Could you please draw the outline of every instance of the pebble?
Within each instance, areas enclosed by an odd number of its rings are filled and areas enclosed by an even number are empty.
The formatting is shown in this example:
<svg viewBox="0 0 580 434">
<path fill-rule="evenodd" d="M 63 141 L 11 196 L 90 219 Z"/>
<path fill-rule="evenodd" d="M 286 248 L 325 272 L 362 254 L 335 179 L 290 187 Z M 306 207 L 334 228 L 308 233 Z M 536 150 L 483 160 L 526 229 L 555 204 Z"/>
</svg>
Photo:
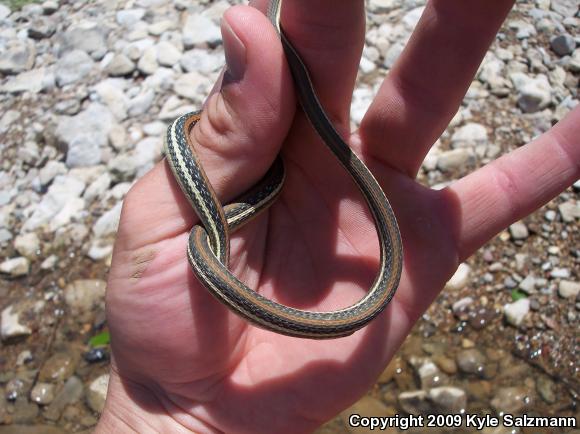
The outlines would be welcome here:
<svg viewBox="0 0 580 434">
<path fill-rule="evenodd" d="M 87 76 L 91 71 L 93 69 L 94 63 L 93 59 L 84 51 L 80 50 L 73 50 L 68 52 L 57 62 L 55 71 L 56 83 L 61 87 L 78 82 Z"/>
<path fill-rule="evenodd" d="M 517 326 L 521 325 L 525 317 L 528 313 L 530 309 L 530 301 L 527 297 L 508 304 L 504 305 L 504 314 L 507 321 L 510 324 L 517 327 Z"/>
<path fill-rule="evenodd" d="M 451 138 L 451 147 L 454 148 L 484 146 L 488 144 L 488 137 L 486 128 L 483 125 L 475 123 L 469 123 L 457 129 Z"/>
<path fill-rule="evenodd" d="M 478 350 L 473 348 L 469 348 L 461 351 L 457 353 L 456 360 L 458 368 L 463 372 L 469 374 L 480 374 L 483 372 L 486 359 L 484 355 Z"/>
<path fill-rule="evenodd" d="M 83 383 L 77 376 L 71 376 L 65 383 L 63 388 L 57 393 L 55 397 L 42 414 L 48 421 L 56 421 L 61 417 L 62 413 L 67 405 L 73 404 L 79 401 L 83 395 Z"/>
<path fill-rule="evenodd" d="M 106 283 L 104 280 L 90 279 L 84 279 L 82 280 L 77 280 L 65 287 L 64 294 L 65 302 L 72 312 L 77 314 L 91 311 L 96 308 L 104 306 L 104 299 L 106 288 Z"/>
<path fill-rule="evenodd" d="M 86 394 L 86 399 L 89 406 L 92 410 L 100 414 L 103 410 L 109 382 L 109 374 L 105 374 L 98 377 L 89 384 Z"/>
<path fill-rule="evenodd" d="M 26 92 L 34 94 L 50 90 L 55 87 L 55 77 L 53 73 L 46 68 L 43 67 L 35 69 L 18 74 L 18 75 L 7 80 L 4 84 L 0 85 L 0 93 L 5 93 L 18 94 Z"/>
<path fill-rule="evenodd" d="M 78 356 L 73 350 L 68 352 L 58 352 L 49 357 L 42 366 L 39 373 L 38 379 L 42 382 L 58 383 L 63 382 L 73 375 L 79 360 Z"/>
<path fill-rule="evenodd" d="M 108 75 L 113 77 L 124 76 L 130 74 L 135 70 L 136 66 L 133 61 L 123 54 L 116 54 L 107 65 L 105 69 Z"/>
<path fill-rule="evenodd" d="M 53 400 L 55 395 L 55 385 L 48 383 L 38 382 L 32 389 L 30 395 L 31 400 L 37 404 L 42 405 L 46 405 L 50 404 Z"/>
<path fill-rule="evenodd" d="M 571 54 L 574 50 L 576 46 L 576 42 L 572 36 L 568 34 L 564 34 L 557 36 L 553 37 L 550 41 L 550 45 L 553 51 L 560 56 L 565 56 Z"/>
<path fill-rule="evenodd" d="M 23 324 L 23 321 L 21 317 L 21 310 L 15 305 L 10 305 L 2 310 L 0 332 L 2 341 L 7 341 L 13 339 L 27 336 L 32 333 L 32 329 L 27 325 Z"/>
<path fill-rule="evenodd" d="M 513 240 L 523 240 L 529 237 L 529 232 L 527 227 L 524 222 L 520 221 L 519 221 L 509 226 L 509 231 L 511 236 Z"/>
<path fill-rule="evenodd" d="M 96 222 L 93 227 L 93 232 L 96 237 L 100 238 L 116 233 L 120 218 L 122 206 L 121 201 L 108 211 L 103 214 Z"/>
<path fill-rule="evenodd" d="M 529 391 L 523 387 L 506 387 L 498 390 L 491 401 L 491 404 L 497 413 L 507 413 L 512 414 L 520 412 L 530 405 L 531 400 Z"/>
<path fill-rule="evenodd" d="M 545 108 L 551 103 L 552 95 L 552 89 L 547 77 L 541 73 L 534 78 L 520 72 L 516 72 L 511 74 L 510 73 L 510 78 L 518 93 L 518 106 L 526 113 L 533 113 Z"/>
<path fill-rule="evenodd" d="M 2 45 L 3 51 L 2 56 L 0 56 L 0 73 L 7 74 L 18 74 L 29 70 L 34 66 L 36 55 L 36 51 L 35 44 L 28 40 L 11 39 Z"/>
<path fill-rule="evenodd" d="M 211 19 L 206 16 L 197 14 L 191 14 L 187 16 L 182 29 L 182 40 L 185 47 L 187 49 L 204 44 L 215 45 L 221 42 L 221 30 Z"/>
<path fill-rule="evenodd" d="M 428 393 L 428 397 L 434 404 L 439 414 L 457 414 L 462 413 L 466 410 L 467 404 L 467 396 L 464 390 L 460 389 L 461 388 L 446 386 L 448 387 L 439 387 L 430 389 Z"/>
<path fill-rule="evenodd" d="M 156 48 L 157 52 L 157 61 L 159 65 L 167 67 L 171 67 L 170 68 L 179 63 L 182 53 L 175 45 L 167 41 L 162 41 L 157 44 Z"/>
<path fill-rule="evenodd" d="M 437 168 L 443 172 L 448 172 L 458 170 L 474 164 L 475 158 L 473 152 L 469 149 L 461 148 L 451 150 L 442 152 L 439 156 L 437 162 Z"/>
<path fill-rule="evenodd" d="M 35 260 L 40 252 L 40 241 L 36 233 L 33 232 L 25 234 L 19 235 L 15 238 L 14 243 L 14 247 L 18 253 L 27 258 L 31 260 Z"/>
<path fill-rule="evenodd" d="M 580 201 L 568 201 L 559 205 L 558 208 L 563 221 L 567 223 L 571 223 L 575 221 L 575 219 L 580 219 Z"/>
<path fill-rule="evenodd" d="M 5 5 L 0 3 L 0 20 L 4 20 L 6 18 L 11 14 L 11 10 Z"/>
<path fill-rule="evenodd" d="M 560 280 L 558 288 L 558 292 L 559 296 L 565 299 L 571 299 L 575 300 L 580 292 L 580 282 L 577 282 L 565 280 Z"/>
<path fill-rule="evenodd" d="M 30 269 L 30 262 L 28 258 L 22 257 L 16 257 L 14 258 L 8 259 L 0 263 L 0 273 L 8 274 L 13 277 L 17 277 L 24 276 L 28 274 Z"/>
<path fill-rule="evenodd" d="M 471 271 L 471 267 L 465 263 L 461 263 L 458 267 L 454 274 L 445 285 L 445 290 L 457 291 L 467 286 L 470 280 Z"/>
</svg>

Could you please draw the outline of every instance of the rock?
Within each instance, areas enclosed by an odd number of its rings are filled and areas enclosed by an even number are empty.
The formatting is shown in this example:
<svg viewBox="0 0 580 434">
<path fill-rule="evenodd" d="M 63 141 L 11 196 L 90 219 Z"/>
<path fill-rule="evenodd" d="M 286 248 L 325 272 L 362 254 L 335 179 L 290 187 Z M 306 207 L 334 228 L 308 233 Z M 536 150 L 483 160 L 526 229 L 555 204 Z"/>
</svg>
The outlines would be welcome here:
<svg viewBox="0 0 580 434">
<path fill-rule="evenodd" d="M 92 243 L 87 253 L 88 257 L 95 261 L 103 260 L 109 258 L 113 251 L 113 245 L 111 244 L 102 245 L 98 240 L 96 243 Z"/>
<path fill-rule="evenodd" d="M 82 50 L 89 54 L 94 59 L 99 60 L 104 56 L 107 51 L 106 36 L 106 32 L 105 27 L 96 23 L 84 22 L 79 25 L 70 27 L 67 31 L 63 33 L 61 37 L 62 41 L 61 51 L 62 53 L 76 49 Z"/>
<path fill-rule="evenodd" d="M 522 221 L 519 221 L 509 226 L 509 229 L 512 239 L 517 240 L 522 240 L 528 238 L 529 234 L 528 228 L 526 226 Z"/>
<path fill-rule="evenodd" d="M 106 350 L 107 349 L 101 348 L 92 348 L 82 356 L 89 363 L 97 363 L 109 360 L 109 355 Z"/>
<path fill-rule="evenodd" d="M 50 15 L 54 13 L 58 10 L 59 6 L 58 1 L 56 0 L 47 0 L 42 3 L 43 13 L 46 15 Z"/>
<path fill-rule="evenodd" d="M 510 414 L 518 413 L 530 405 L 531 401 L 529 392 L 524 387 L 506 387 L 498 390 L 491 402 L 491 404 L 497 413 L 512 413 Z"/>
<path fill-rule="evenodd" d="M 110 186 L 112 181 L 110 176 L 108 172 L 105 172 L 101 175 L 87 187 L 83 196 L 89 203 L 97 199 L 102 198 Z"/>
<path fill-rule="evenodd" d="M 11 14 L 11 10 L 5 5 L 1 3 L 0 4 L 0 20 L 4 20 L 6 18 Z"/>
<path fill-rule="evenodd" d="M 27 258 L 23 257 L 15 257 L 15 258 L 4 260 L 0 265 L 0 273 L 8 274 L 12 277 L 17 277 L 24 276 L 28 274 L 30 269 L 30 262 Z"/>
<path fill-rule="evenodd" d="M 26 221 L 23 226 L 23 231 L 32 231 L 44 225 L 49 225 L 49 228 L 53 231 L 69 222 L 73 216 L 77 214 L 80 209 L 84 208 L 84 201 L 79 197 L 84 189 L 86 184 L 76 178 L 68 176 L 57 176 L 39 204 L 35 206 L 33 214 Z"/>
<path fill-rule="evenodd" d="M 529 38 L 537 33 L 535 28 L 533 24 L 527 22 L 522 20 L 513 20 L 508 23 L 509 28 L 516 31 L 516 37 L 519 39 L 525 39 Z"/>
<path fill-rule="evenodd" d="M 58 261 L 58 257 L 55 255 L 51 255 L 45 259 L 41 264 L 41 269 L 45 270 L 49 270 L 53 269 L 56 265 Z"/>
<path fill-rule="evenodd" d="M 187 98 L 197 103 L 202 102 L 208 93 L 212 85 L 208 78 L 196 72 L 191 72 L 180 76 L 174 83 L 173 88 L 176 94 L 182 97 Z"/>
<path fill-rule="evenodd" d="M 128 106 L 128 100 L 121 86 L 119 86 L 115 80 L 109 80 L 105 80 L 99 83 L 95 86 L 95 90 L 100 98 L 101 102 L 105 103 L 111 112 L 115 117 L 117 121 L 122 121 L 127 118 Z M 117 125 L 113 125 L 109 131 L 109 140 L 115 128 L 123 128 Z"/>
<path fill-rule="evenodd" d="M 564 17 L 570 17 L 574 16 L 578 11 L 578 4 L 577 0 L 551 0 L 550 5 L 551 9 Z"/>
<path fill-rule="evenodd" d="M 212 45 L 216 45 L 221 42 L 221 32 L 219 26 L 214 23 L 211 19 L 204 15 L 194 14 L 189 14 L 182 29 L 182 37 L 183 43 L 186 49 L 190 49 L 197 45 L 207 44 Z"/>
<path fill-rule="evenodd" d="M 148 112 L 152 105 L 155 99 L 155 91 L 151 89 L 143 89 L 138 95 L 130 99 L 128 103 L 128 116 L 133 117 L 139 116 Z"/>
<path fill-rule="evenodd" d="M 79 360 L 79 354 L 72 351 L 70 352 L 58 352 L 49 357 L 42 366 L 39 373 L 38 380 L 44 382 L 60 383 L 66 380 L 73 375 Z"/>
<path fill-rule="evenodd" d="M 88 388 L 86 397 L 87 403 L 92 410 L 98 413 L 102 413 L 104 407 L 109 381 L 109 374 L 105 374 L 98 377 L 90 383 Z"/>
<path fill-rule="evenodd" d="M 9 424 L 11 425 L 0 426 L 0 434 L 16 434 L 14 433 L 23 434 L 65 434 L 68 432 L 57 427 L 50 425 L 25 425 Z"/>
<path fill-rule="evenodd" d="M 122 54 L 115 54 L 111 61 L 107 65 L 105 69 L 108 75 L 115 77 L 118 76 L 124 76 L 130 74 L 135 70 L 136 66 L 128 57 Z"/>
<path fill-rule="evenodd" d="M 4 44 L 0 45 L 3 49 L 0 53 L 0 73 L 7 74 L 18 74 L 31 69 L 34 65 L 35 61 L 36 53 L 35 45 L 30 40 L 10 39 Z"/>
<path fill-rule="evenodd" d="M 42 405 L 48 405 L 53 401 L 55 393 L 55 388 L 54 384 L 39 382 L 32 388 L 30 395 L 30 399 L 37 404 Z"/>
<path fill-rule="evenodd" d="M 24 350 L 18 354 L 16 361 L 16 365 L 18 366 L 22 366 L 34 360 L 34 358 L 30 350 Z"/>
<path fill-rule="evenodd" d="M 197 72 L 206 76 L 219 70 L 224 64 L 224 56 L 223 52 L 209 52 L 206 50 L 195 48 L 184 53 L 180 58 L 180 64 L 186 72 Z"/>
<path fill-rule="evenodd" d="M 417 372 L 419 378 L 421 383 L 421 388 L 425 390 L 434 387 L 439 386 L 446 383 L 448 380 L 447 376 L 441 372 L 436 364 L 429 360 L 427 360 L 418 367 Z"/>
<path fill-rule="evenodd" d="M 90 56 L 85 51 L 79 50 L 73 50 L 68 52 L 57 62 L 55 74 L 57 83 L 60 87 L 80 81 L 89 74 L 93 67 L 94 62 Z"/>
<path fill-rule="evenodd" d="M 182 53 L 175 45 L 167 41 L 162 41 L 157 44 L 156 48 L 157 52 L 157 61 L 159 65 L 165 66 L 170 68 L 179 63 Z"/>
<path fill-rule="evenodd" d="M 569 269 L 565 268 L 555 268 L 550 272 L 550 276 L 553 278 L 559 278 L 566 279 L 570 278 L 571 274 Z"/>
<path fill-rule="evenodd" d="M 565 56 L 571 54 L 574 50 L 576 46 L 576 43 L 573 37 L 568 34 L 564 34 L 557 36 L 553 37 L 550 42 L 550 45 L 553 51 L 560 56 Z"/>
<path fill-rule="evenodd" d="M 554 404 L 557 400 L 554 388 L 555 386 L 554 382 L 548 378 L 541 374 L 536 381 L 536 389 L 538 393 L 543 400 L 549 404 Z"/>
<path fill-rule="evenodd" d="M 66 174 L 67 170 L 66 165 L 59 161 L 50 160 L 46 164 L 39 172 L 38 177 L 39 181 L 42 186 L 46 186 L 52 182 L 56 176 Z"/>
<path fill-rule="evenodd" d="M 106 282 L 102 280 L 98 280 L 78 280 L 66 286 L 64 293 L 65 302 L 72 312 L 78 314 L 93 311 L 95 308 L 104 306 L 104 299 L 106 288 Z"/>
<path fill-rule="evenodd" d="M 454 274 L 445 285 L 445 290 L 451 290 L 456 291 L 461 289 L 465 287 L 469 282 L 470 275 L 471 273 L 471 269 L 469 265 L 465 263 L 461 263 L 458 267 Z"/>
<path fill-rule="evenodd" d="M 28 31 L 28 36 L 33 39 L 38 40 L 49 38 L 56 32 L 56 25 L 54 21 L 48 18 L 44 17 L 36 17 L 30 24 Z"/>
<path fill-rule="evenodd" d="M 532 113 L 543 109 L 550 104 L 552 96 L 552 89 L 547 77 L 541 73 L 534 79 L 523 73 L 516 72 L 509 75 L 518 93 L 518 105 L 523 112 L 528 113 Z"/>
<path fill-rule="evenodd" d="M 569 281 L 567 280 L 562 280 L 559 284 L 558 289 L 558 293 L 562 298 L 569 299 L 574 299 L 574 301 L 580 292 L 580 282 Z"/>
<path fill-rule="evenodd" d="M 473 348 L 460 351 L 456 357 L 456 361 L 459 368 L 462 372 L 470 374 L 479 374 L 483 373 L 486 361 L 485 356 L 478 350 Z"/>
<path fill-rule="evenodd" d="M 455 375 L 458 369 L 456 362 L 452 359 L 442 354 L 437 354 L 433 356 L 433 362 L 444 372 L 449 375 Z"/>
<path fill-rule="evenodd" d="M 487 130 L 483 125 L 475 123 L 469 123 L 456 130 L 451 139 L 451 144 L 452 148 L 484 146 L 488 144 Z"/>
<path fill-rule="evenodd" d="M 48 420 L 55 421 L 59 419 L 64 409 L 68 405 L 73 404 L 79 401 L 83 395 L 83 383 L 77 376 L 71 376 L 66 382 L 64 386 L 43 413 L 44 418 Z"/>
<path fill-rule="evenodd" d="M 532 294 L 536 292 L 535 287 L 536 289 L 536 280 L 534 276 L 532 275 L 527 275 L 519 284 L 519 288 L 524 292 L 527 294 Z"/>
<path fill-rule="evenodd" d="M 447 172 L 457 170 L 462 168 L 468 165 L 472 165 L 475 160 L 473 153 L 470 149 L 463 148 L 459 148 L 448 151 L 442 152 L 439 156 L 437 162 L 437 168 L 443 172 Z"/>
<path fill-rule="evenodd" d="M 0 93 L 9 93 L 16 94 L 24 92 L 29 92 L 34 94 L 50 90 L 55 87 L 55 79 L 54 74 L 47 69 L 44 67 L 21 73 L 16 76 L 11 78 L 2 85 L 0 87 Z"/>
<path fill-rule="evenodd" d="M 413 414 L 426 414 L 432 412 L 432 406 L 428 399 L 428 392 L 422 390 L 403 392 L 398 395 L 398 402 L 400 406 L 406 413 Z"/>
<path fill-rule="evenodd" d="M 151 47 L 146 49 L 141 56 L 138 61 L 137 66 L 138 70 L 145 75 L 151 75 L 155 73 L 159 67 L 157 60 L 157 51 L 155 47 Z"/>
<path fill-rule="evenodd" d="M 74 142 L 75 146 L 81 147 L 84 142 L 89 149 L 93 146 L 105 147 L 108 143 L 108 134 L 115 122 L 114 116 L 108 108 L 100 104 L 92 103 L 83 111 L 77 115 L 70 117 L 64 116 L 60 118 L 55 132 L 57 139 L 68 147 Z M 80 156 L 80 161 L 96 160 L 95 155 L 90 158 Z"/>
<path fill-rule="evenodd" d="M 568 68 L 573 72 L 580 72 L 580 48 L 577 48 L 572 54 L 572 55 L 568 64 Z"/>
<path fill-rule="evenodd" d="M 16 424 L 27 424 L 33 422 L 37 418 L 39 411 L 38 407 L 35 403 L 31 403 L 24 397 L 20 397 L 22 398 L 17 399 L 15 403 L 12 415 L 12 422 Z"/>
<path fill-rule="evenodd" d="M 115 233 L 117 229 L 120 218 L 122 206 L 122 202 L 119 202 L 111 209 L 103 214 L 97 221 L 93 227 L 93 232 L 96 237 L 101 238 Z"/>
<path fill-rule="evenodd" d="M 27 234 L 18 235 L 14 242 L 14 246 L 17 252 L 23 256 L 29 259 L 36 259 L 40 251 L 40 241 L 38 237 L 35 233 L 25 233 Z"/>
<path fill-rule="evenodd" d="M 134 26 L 137 23 L 145 16 L 146 10 L 138 8 L 140 9 L 127 9 L 118 11 L 116 15 L 116 20 L 119 25 L 130 28 Z"/>
<path fill-rule="evenodd" d="M 563 221 L 567 223 L 571 223 L 575 221 L 575 219 L 580 219 L 580 201 L 568 201 L 559 205 L 558 208 Z"/>
<path fill-rule="evenodd" d="M 522 323 L 525 317 L 528 313 L 530 309 L 530 301 L 527 297 L 508 304 L 504 305 L 504 314 L 507 321 L 510 324 L 517 327 Z"/>
<path fill-rule="evenodd" d="M 10 305 L 2 310 L 0 332 L 2 340 L 5 341 L 30 335 L 32 331 L 30 327 L 21 323 L 21 311 L 13 305 Z"/>
<path fill-rule="evenodd" d="M 439 414 L 459 414 L 465 412 L 467 405 L 467 396 L 464 390 L 456 387 L 438 387 L 429 390 L 428 395 L 429 398 L 433 403 Z"/>
</svg>

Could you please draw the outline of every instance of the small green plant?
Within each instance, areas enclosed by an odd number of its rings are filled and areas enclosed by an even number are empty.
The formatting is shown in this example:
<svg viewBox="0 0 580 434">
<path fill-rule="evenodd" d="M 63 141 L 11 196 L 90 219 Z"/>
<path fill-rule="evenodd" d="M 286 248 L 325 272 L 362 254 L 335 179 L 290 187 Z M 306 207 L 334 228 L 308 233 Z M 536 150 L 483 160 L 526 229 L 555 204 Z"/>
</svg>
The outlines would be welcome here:
<svg viewBox="0 0 580 434">
<path fill-rule="evenodd" d="M 100 347 L 108 345 L 110 342 L 110 335 L 108 331 L 106 331 L 92 337 L 89 341 L 89 345 L 92 347 Z"/>
<path fill-rule="evenodd" d="M 517 289 L 513 289 L 511 292 L 511 296 L 514 301 L 516 301 L 527 297 L 527 294 Z"/>
<path fill-rule="evenodd" d="M 0 3 L 4 4 L 9 7 L 11 11 L 14 11 L 19 10 L 24 6 L 31 3 L 38 3 L 41 1 L 37 0 L 0 0 Z"/>
</svg>

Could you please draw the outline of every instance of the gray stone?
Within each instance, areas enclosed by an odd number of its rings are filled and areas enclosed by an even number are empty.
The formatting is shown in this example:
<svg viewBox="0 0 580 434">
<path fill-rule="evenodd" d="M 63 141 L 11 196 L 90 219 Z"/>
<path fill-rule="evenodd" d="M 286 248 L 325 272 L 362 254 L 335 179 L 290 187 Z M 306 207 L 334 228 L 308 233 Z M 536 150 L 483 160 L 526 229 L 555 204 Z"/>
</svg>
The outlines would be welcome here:
<svg viewBox="0 0 580 434">
<path fill-rule="evenodd" d="M 576 299 L 576 298 L 580 292 L 580 282 L 569 281 L 567 280 L 561 280 L 558 287 L 558 292 L 560 297 L 568 299 Z"/>
<path fill-rule="evenodd" d="M 550 104 L 552 95 L 552 89 L 546 76 L 540 73 L 536 78 L 532 78 L 523 73 L 511 73 L 510 77 L 518 93 L 518 105 L 525 113 L 532 113 L 545 108 Z"/>
<path fill-rule="evenodd" d="M 79 208 L 79 203 L 84 204 L 80 196 L 85 187 L 84 183 L 75 178 L 66 176 L 57 176 L 39 204 L 35 208 L 33 213 L 23 225 L 23 231 L 32 231 L 42 226 L 50 223 L 50 227 L 54 230 L 62 225 L 68 223 L 74 214 L 74 210 Z"/>
<path fill-rule="evenodd" d="M 568 68 L 573 72 L 580 72 L 580 48 L 577 48 L 572 54 L 572 55 L 568 64 Z"/>
<path fill-rule="evenodd" d="M 564 17 L 573 17 L 578 11 L 578 0 L 551 0 L 550 6 L 552 10 L 553 10 Z"/>
<path fill-rule="evenodd" d="M 110 174 L 107 172 L 105 172 L 101 175 L 88 186 L 83 196 L 88 202 L 90 202 L 103 197 L 109 188 L 111 184 L 112 180 Z"/>
<path fill-rule="evenodd" d="M 98 413 L 102 413 L 104 407 L 109 381 L 109 374 L 105 374 L 98 377 L 89 384 L 86 397 L 87 403 L 92 410 Z"/>
<path fill-rule="evenodd" d="M 66 174 L 67 170 L 66 166 L 63 162 L 59 161 L 49 160 L 46 164 L 39 172 L 38 177 L 39 181 L 42 186 L 45 186 L 52 182 L 56 176 Z"/>
<path fill-rule="evenodd" d="M 564 56 L 572 53 L 576 47 L 576 43 L 574 39 L 571 35 L 567 34 L 562 34 L 551 39 L 550 44 L 553 51 L 560 56 Z"/>
<path fill-rule="evenodd" d="M 157 51 L 155 47 L 150 47 L 144 51 L 139 60 L 137 64 L 137 67 L 141 73 L 145 75 L 149 75 L 154 74 L 159 67 L 157 60 Z"/>
<path fill-rule="evenodd" d="M 66 382 L 64 386 L 44 412 L 43 415 L 47 420 L 56 421 L 61 417 L 63 411 L 66 406 L 77 402 L 83 397 L 83 383 L 77 376 L 71 376 Z"/>
<path fill-rule="evenodd" d="M 35 94 L 52 89 L 55 85 L 55 75 L 47 69 L 43 67 L 22 73 L 16 76 L 11 78 L 2 85 L 0 87 L 0 93 L 11 93 L 15 94 L 25 92 L 29 92 Z"/>
<path fill-rule="evenodd" d="M 104 26 L 93 23 L 84 22 L 77 26 L 70 28 L 61 36 L 62 42 L 61 52 L 72 51 L 70 50 L 79 49 L 89 53 L 93 59 L 99 60 L 104 56 L 107 51 L 106 38 L 106 31 Z"/>
<path fill-rule="evenodd" d="M 36 54 L 36 50 L 34 44 L 29 40 L 11 39 L 4 45 L 0 45 L 0 73 L 9 74 L 17 74 L 29 70 L 34 66 Z"/>
<path fill-rule="evenodd" d="M 555 268 L 550 272 L 550 276 L 553 278 L 559 278 L 566 279 L 570 278 L 571 274 L 569 269 L 567 268 Z"/>
<path fill-rule="evenodd" d="M 460 148 L 442 152 L 437 159 L 437 168 L 443 172 L 454 171 L 462 168 L 465 166 L 474 164 L 475 158 L 473 153 L 470 149 L 464 148 Z"/>
<path fill-rule="evenodd" d="M 208 78 L 196 72 L 192 72 L 181 75 L 174 83 L 174 92 L 181 97 L 187 98 L 195 102 L 201 103 L 205 99 L 211 88 L 212 84 Z"/>
<path fill-rule="evenodd" d="M 136 66 L 128 57 L 123 54 L 115 54 L 111 61 L 107 65 L 105 69 L 109 76 L 124 76 L 130 74 L 135 70 Z"/>
<path fill-rule="evenodd" d="M 4 20 L 6 18 L 11 14 L 11 10 L 5 5 L 1 3 L 0 4 L 0 20 Z"/>
<path fill-rule="evenodd" d="M 38 375 L 38 380 L 42 382 L 61 383 L 63 382 L 73 375 L 80 360 L 79 354 L 75 352 L 56 352 L 49 357 L 43 364 Z"/>
<path fill-rule="evenodd" d="M 73 50 L 68 52 L 57 62 L 55 71 L 56 81 L 59 86 L 66 86 L 64 85 L 75 83 L 81 80 L 89 74 L 93 67 L 94 62 L 90 56 L 85 51 L 79 50 Z"/>
<path fill-rule="evenodd" d="M 523 410 L 531 404 L 531 397 L 529 391 L 523 387 L 506 387 L 498 390 L 491 402 L 492 406 L 498 414 L 507 413 L 513 414 L 518 413 Z"/>
<path fill-rule="evenodd" d="M 119 25 L 123 26 L 128 28 L 134 26 L 138 22 L 145 16 L 146 10 L 144 9 L 124 9 L 126 10 L 121 10 L 117 12 L 116 16 L 116 20 Z"/>
<path fill-rule="evenodd" d="M 53 401 L 55 393 L 55 385 L 48 383 L 38 382 L 32 389 L 30 395 L 31 400 L 37 404 L 42 405 L 48 405 Z"/>
<path fill-rule="evenodd" d="M 101 146 L 97 137 L 87 134 L 85 134 L 74 138 L 68 145 L 66 160 L 66 164 L 69 168 L 78 167 L 84 167 L 96 165 L 100 163 L 102 158 L 102 151 Z"/>
<path fill-rule="evenodd" d="M 28 258 L 22 257 L 16 257 L 10 259 L 4 260 L 0 265 L 0 273 L 8 274 L 13 277 L 18 277 L 23 276 L 28 274 L 30 269 L 30 262 Z"/>
<path fill-rule="evenodd" d="M 451 139 L 451 145 L 453 148 L 468 147 L 473 147 L 483 145 L 487 145 L 488 142 L 487 131 L 483 125 L 475 123 L 469 123 L 456 130 Z"/>
<path fill-rule="evenodd" d="M 440 414 L 458 414 L 463 413 L 467 406 L 467 396 L 464 390 L 456 387 L 437 387 L 429 390 L 428 395 L 429 398 L 434 404 Z"/>
<path fill-rule="evenodd" d="M 480 351 L 476 349 L 468 349 L 460 351 L 456 356 L 457 365 L 462 372 L 470 374 L 480 374 L 483 372 L 486 360 L 484 355 Z"/>
<path fill-rule="evenodd" d="M 187 72 L 195 71 L 202 74 L 207 75 L 217 71 L 224 66 L 224 56 L 223 51 L 215 52 L 217 51 L 211 51 L 195 48 L 188 51 L 183 54 L 180 59 L 180 63 L 183 69 Z"/>
<path fill-rule="evenodd" d="M 17 306 L 11 305 L 3 309 L 1 316 L 1 328 L 0 326 L 1 337 L 3 341 L 21 337 L 30 335 L 32 331 L 28 325 L 22 324 L 21 311 Z"/>
<path fill-rule="evenodd" d="M 575 201 L 571 200 L 563 203 L 558 206 L 559 211 L 563 221 L 567 223 L 571 223 L 580 218 L 580 201 Z"/>
<path fill-rule="evenodd" d="M 528 228 L 527 227 L 522 221 L 518 221 L 509 226 L 509 231 L 512 238 L 512 239 L 517 240 L 522 240 L 528 238 L 529 234 Z"/>
<path fill-rule="evenodd" d="M 22 234 L 17 236 L 14 242 L 14 246 L 17 252 L 21 254 L 21 255 L 30 259 L 36 259 L 40 251 L 40 241 L 36 233 L 32 232 L 30 233 Z"/>
<path fill-rule="evenodd" d="M 211 19 L 206 16 L 197 14 L 189 14 L 182 29 L 182 39 L 186 49 L 203 44 L 215 45 L 221 42 L 221 32 L 219 26 L 214 23 Z"/>
<path fill-rule="evenodd" d="M 527 297 L 508 304 L 504 305 L 504 314 L 507 322 L 512 325 L 517 327 L 522 323 L 525 317 L 528 313 L 530 309 L 530 301 Z"/>
<path fill-rule="evenodd" d="M 528 294 L 532 294 L 536 292 L 535 290 L 536 286 L 536 278 L 532 275 L 527 275 L 519 284 L 519 288 L 524 292 Z"/>
<path fill-rule="evenodd" d="M 179 63 L 182 53 L 175 45 L 167 41 L 161 41 L 156 45 L 157 55 L 157 60 L 158 64 L 164 66 L 168 67 L 172 67 Z"/>
<path fill-rule="evenodd" d="M 59 121 L 55 132 L 58 140 L 69 147 L 75 139 L 83 139 L 90 136 L 87 142 L 94 143 L 101 147 L 105 147 L 108 143 L 108 135 L 110 130 L 115 123 L 114 116 L 108 108 L 100 104 L 92 103 L 88 108 L 77 115 L 72 117 L 61 117 Z"/>
<path fill-rule="evenodd" d="M 127 104 L 127 109 L 129 117 L 135 117 L 147 113 L 152 106 L 155 99 L 155 91 L 151 89 L 147 88 L 142 90 L 138 95 L 130 99 Z"/>
<path fill-rule="evenodd" d="M 128 100 L 123 91 L 123 89 L 112 80 L 104 80 L 96 85 L 95 89 L 102 103 L 105 103 L 117 120 L 121 121 L 127 118 L 128 104 Z"/>
<path fill-rule="evenodd" d="M 55 21 L 49 18 L 45 17 L 36 17 L 31 23 L 28 29 L 28 36 L 33 39 L 39 40 L 41 39 L 50 38 L 56 31 L 57 27 Z"/>
<path fill-rule="evenodd" d="M 116 233 L 120 217 L 122 207 L 122 203 L 118 202 L 114 207 L 103 214 L 97 221 L 93 227 L 93 232 L 96 237 L 100 238 Z"/>
<path fill-rule="evenodd" d="M 420 390 L 415 391 L 401 392 L 398 397 L 398 402 L 402 409 L 406 412 L 410 414 L 423 414 L 430 413 L 432 409 L 431 403 L 428 400 L 428 395 L 426 391 Z"/>
<path fill-rule="evenodd" d="M 516 37 L 519 39 L 526 39 L 537 34 L 536 30 L 533 24 L 527 22 L 522 20 L 513 20 L 508 23 L 508 27 L 516 31 Z"/>
<path fill-rule="evenodd" d="M 106 282 L 102 280 L 93 279 L 91 280 L 78 280 L 66 286 L 64 293 L 66 304 L 73 313 L 79 314 L 93 311 L 95 308 L 104 306 L 104 299 L 106 287 Z"/>
</svg>

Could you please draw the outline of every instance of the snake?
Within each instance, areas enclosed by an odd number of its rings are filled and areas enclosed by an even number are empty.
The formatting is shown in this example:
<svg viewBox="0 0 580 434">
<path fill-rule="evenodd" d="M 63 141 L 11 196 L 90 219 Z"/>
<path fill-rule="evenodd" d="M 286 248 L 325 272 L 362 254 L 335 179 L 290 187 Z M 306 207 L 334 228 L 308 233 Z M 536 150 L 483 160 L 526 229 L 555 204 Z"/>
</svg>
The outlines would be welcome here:
<svg viewBox="0 0 580 434">
<path fill-rule="evenodd" d="M 207 176 L 195 151 L 196 145 L 191 136 L 192 129 L 201 118 L 203 111 L 193 111 L 180 116 L 169 125 L 164 140 L 164 153 L 177 183 L 200 220 L 190 231 L 187 246 L 188 262 L 197 278 L 214 297 L 252 325 L 287 336 L 314 339 L 327 339 L 347 336 L 362 328 L 381 313 L 392 299 L 399 284 L 403 261 L 403 248 L 399 229 L 395 215 L 383 190 L 371 172 L 350 148 L 330 120 L 317 95 L 309 70 L 281 26 L 282 0 L 269 0 L 266 14 L 279 36 L 292 75 L 300 106 L 316 132 L 358 187 L 371 212 L 378 238 L 380 252 L 379 269 L 370 288 L 360 300 L 345 308 L 324 312 L 299 309 L 284 305 L 265 297 L 247 286 L 228 270 L 230 235 L 270 207 L 281 194 L 286 175 L 282 157 L 278 155 L 264 176 L 248 191 L 227 205 L 222 206 Z"/>
</svg>

